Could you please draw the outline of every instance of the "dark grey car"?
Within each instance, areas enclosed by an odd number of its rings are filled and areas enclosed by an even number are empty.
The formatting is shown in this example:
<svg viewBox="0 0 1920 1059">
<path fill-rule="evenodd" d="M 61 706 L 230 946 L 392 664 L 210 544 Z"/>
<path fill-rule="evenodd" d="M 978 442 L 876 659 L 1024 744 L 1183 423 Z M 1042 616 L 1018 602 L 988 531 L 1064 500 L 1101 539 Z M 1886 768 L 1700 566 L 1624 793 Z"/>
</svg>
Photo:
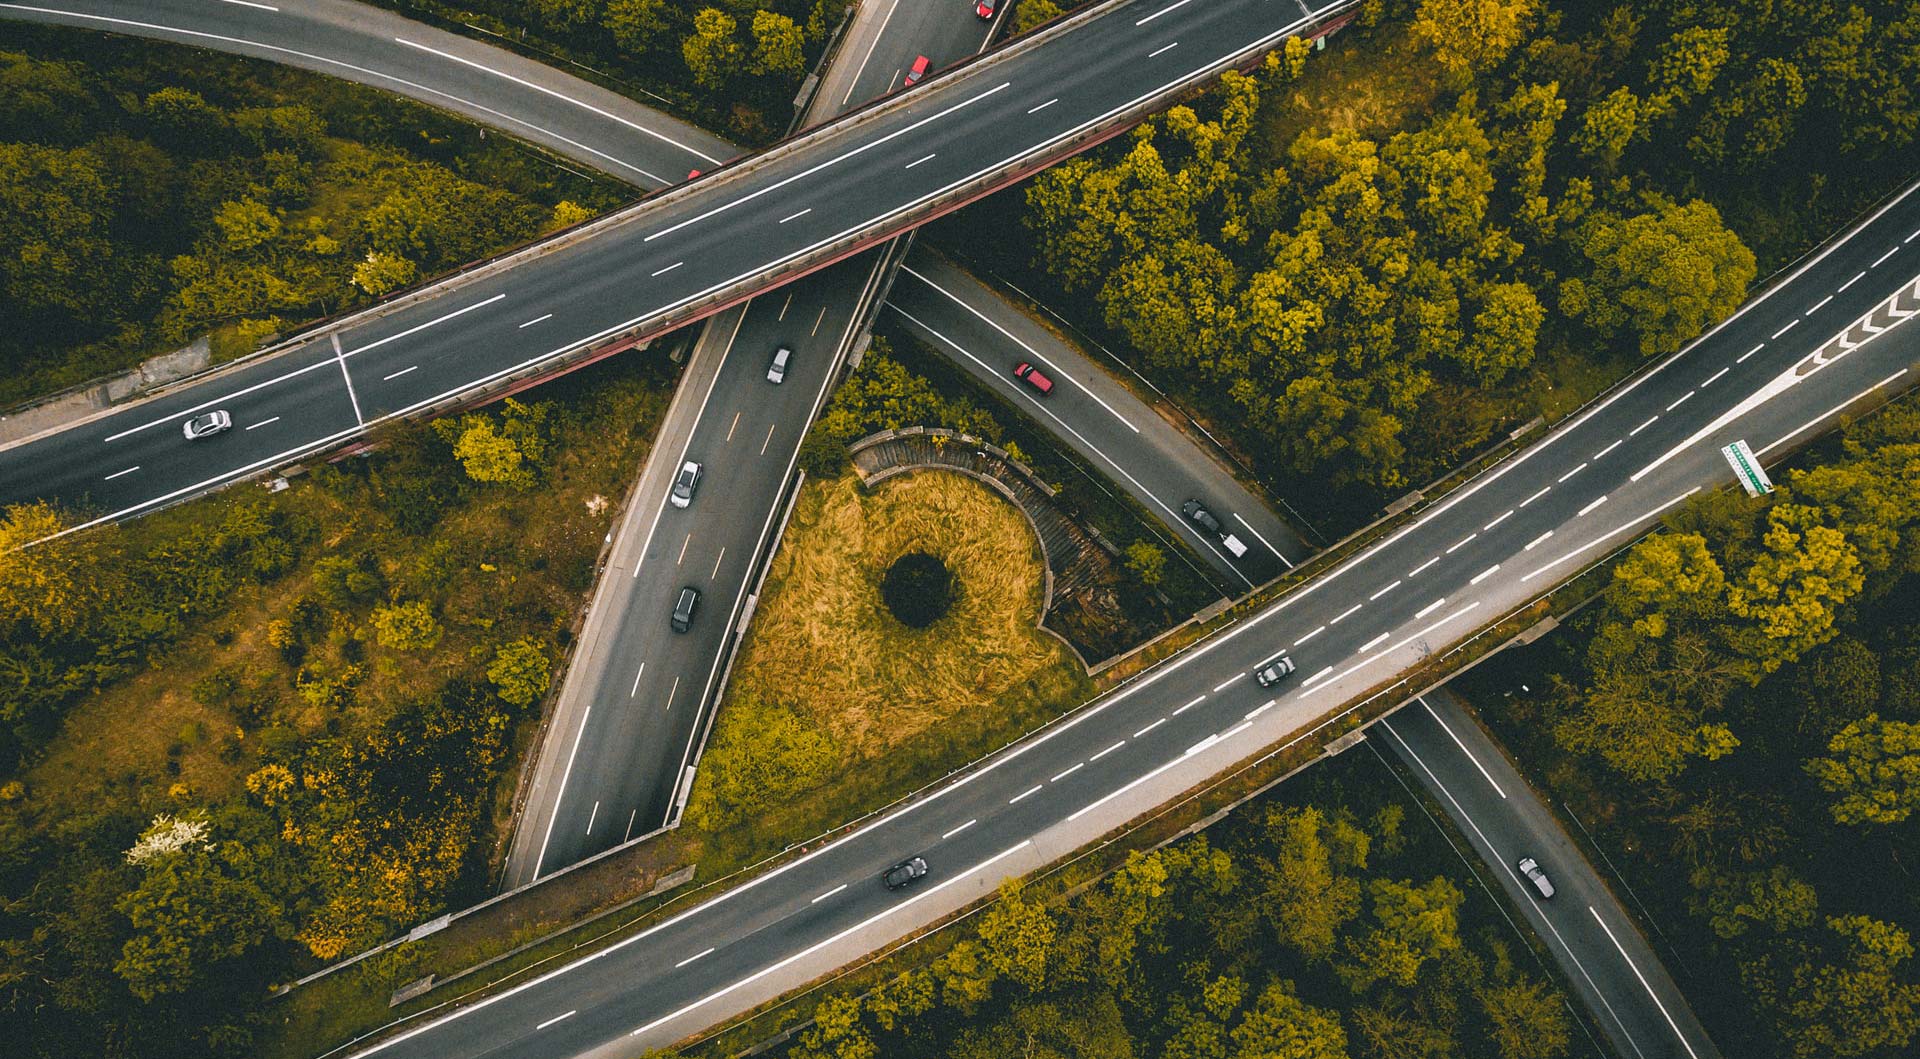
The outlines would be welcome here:
<svg viewBox="0 0 1920 1059">
<path fill-rule="evenodd" d="M 700 595 L 699 591 L 692 587 L 682 587 L 672 612 L 671 627 L 675 632 L 684 633 L 690 630 L 691 624 Z"/>
<path fill-rule="evenodd" d="M 925 860 L 917 856 L 893 866 L 883 873 L 882 880 L 889 890 L 897 890 L 925 876 L 928 870 Z"/>
</svg>

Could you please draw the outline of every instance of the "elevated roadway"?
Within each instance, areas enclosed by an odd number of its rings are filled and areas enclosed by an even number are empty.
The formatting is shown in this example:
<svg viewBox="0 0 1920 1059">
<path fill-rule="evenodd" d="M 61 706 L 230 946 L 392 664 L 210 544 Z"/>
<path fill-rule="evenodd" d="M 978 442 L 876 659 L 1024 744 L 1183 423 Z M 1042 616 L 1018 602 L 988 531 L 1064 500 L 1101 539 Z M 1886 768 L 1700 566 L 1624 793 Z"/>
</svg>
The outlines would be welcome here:
<svg viewBox="0 0 1920 1059">
<path fill-rule="evenodd" d="M 1626 543 L 1693 496 L 1732 481 L 1718 446 L 1744 438 L 1765 460 L 1814 435 L 1843 413 L 1908 386 L 1920 338 L 1920 200 L 1911 186 L 1680 352 L 1653 365 L 1386 538 L 1060 722 L 967 770 L 954 780 L 761 877 L 608 948 L 391 1035 L 355 1054 L 395 1056 L 615 1056 L 671 1043 L 930 925 L 1010 878 L 1036 869 L 1212 777 L 1324 727 L 1378 688 L 1390 691 L 1404 675 Z M 884 867 L 916 853 L 928 859 L 931 874 L 910 890 L 887 891 L 877 878 Z M 1259 662 L 1284 650 L 1298 663 L 1297 675 L 1276 689 L 1260 689 L 1248 674 Z M 1641 1056 L 1696 1057 L 1688 1037 L 1674 1032 L 1640 1045 Z"/>
</svg>

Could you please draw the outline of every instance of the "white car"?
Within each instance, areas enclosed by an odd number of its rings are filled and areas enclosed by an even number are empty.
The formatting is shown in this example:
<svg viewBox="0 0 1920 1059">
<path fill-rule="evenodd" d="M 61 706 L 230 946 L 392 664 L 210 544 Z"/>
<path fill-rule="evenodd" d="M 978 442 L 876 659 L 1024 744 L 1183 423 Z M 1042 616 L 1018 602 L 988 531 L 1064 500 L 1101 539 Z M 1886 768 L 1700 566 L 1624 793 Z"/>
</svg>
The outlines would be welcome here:
<svg viewBox="0 0 1920 1059">
<path fill-rule="evenodd" d="M 183 435 L 188 440 L 196 440 L 212 436 L 229 430 L 232 426 L 232 418 L 226 410 L 214 410 L 187 419 L 183 425 Z"/>
<path fill-rule="evenodd" d="M 783 346 L 777 348 L 767 372 L 766 378 L 770 383 L 779 384 L 783 382 L 792 353 L 790 348 Z"/>
<path fill-rule="evenodd" d="M 1533 857 L 1523 857 L 1517 863 L 1517 868 L 1539 894 L 1542 899 L 1552 899 L 1556 890 Z"/>
<path fill-rule="evenodd" d="M 1295 665 L 1288 655 L 1282 654 L 1269 659 L 1254 670 L 1254 674 L 1257 684 L 1264 688 L 1273 686 L 1295 671 Z"/>
<path fill-rule="evenodd" d="M 683 508 L 689 507 L 703 477 L 703 468 L 700 463 L 689 460 L 684 463 L 675 480 L 670 492 L 670 501 L 674 507 Z"/>
</svg>

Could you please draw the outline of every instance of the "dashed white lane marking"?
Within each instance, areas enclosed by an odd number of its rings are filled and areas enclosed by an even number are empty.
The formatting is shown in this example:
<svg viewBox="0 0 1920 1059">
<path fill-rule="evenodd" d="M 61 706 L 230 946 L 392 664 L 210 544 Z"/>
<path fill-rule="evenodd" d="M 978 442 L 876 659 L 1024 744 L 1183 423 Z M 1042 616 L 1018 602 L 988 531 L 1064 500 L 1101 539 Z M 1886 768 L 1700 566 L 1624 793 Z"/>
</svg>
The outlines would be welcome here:
<svg viewBox="0 0 1920 1059">
<path fill-rule="evenodd" d="M 904 169 L 911 169 L 930 160 L 937 157 L 937 153 L 931 153 L 905 165 Z"/>
<path fill-rule="evenodd" d="M 1700 487 L 1696 486 L 1643 514 L 1632 517 L 1626 522 L 1612 529 L 1601 533 L 1586 543 L 1576 547 L 1522 577 L 1520 581 L 1525 582 L 1600 545 L 1637 525 L 1652 520 L 1665 511 L 1681 503 L 1699 491 Z"/>
<path fill-rule="evenodd" d="M 1843 292 L 1866 275 L 1866 271 L 1862 271 L 1849 280 L 1844 284 L 1837 288 L 1837 292 Z"/>
<path fill-rule="evenodd" d="M 1661 418 L 1657 415 L 1654 415 L 1639 425 L 1629 432 L 1628 436 L 1632 437 L 1643 431 Z"/>
<path fill-rule="evenodd" d="M 1072 774 L 1085 766 L 1086 762 L 1080 762 L 1057 774 L 1052 777 L 1048 782 L 1057 783 L 1062 779 Z"/>
<path fill-rule="evenodd" d="M 1920 238 L 1920 229 L 1917 229 L 1904 239 L 1902 241 L 1903 244 L 1910 242 L 1917 238 Z"/>
<path fill-rule="evenodd" d="M 1730 365 L 1721 369 L 1700 384 L 1700 388 L 1703 389 L 1711 385 L 1725 375 L 1732 369 Z"/>
<path fill-rule="evenodd" d="M 1562 484 L 1585 469 L 1589 465 L 1583 462 L 1557 479 L 1557 484 Z"/>
<path fill-rule="evenodd" d="M 1439 628 L 1463 617 L 1480 606 L 1480 601 L 1474 601 L 1427 626 L 1415 633 L 1363 659 L 1339 673 L 1333 680 L 1338 681 L 1352 675 L 1379 660 L 1409 645 L 1420 641 Z M 1306 681 L 1303 686 L 1319 682 L 1325 674 L 1331 671 L 1331 666 Z"/>
<path fill-rule="evenodd" d="M 1182 713 L 1205 700 L 1206 696 L 1202 695 L 1195 698 L 1172 712 L 1174 717 Z"/>
<path fill-rule="evenodd" d="M 1218 693 L 1231 686 L 1247 674 L 1243 672 L 1234 675 L 1223 682 L 1214 687 L 1213 692 Z"/>
<path fill-rule="evenodd" d="M 1874 268 L 1885 261 L 1898 251 L 1899 247 L 1895 246 L 1875 260 L 1869 267 Z"/>
<path fill-rule="evenodd" d="M 1368 597 L 1369 602 L 1378 600 L 1378 599 L 1399 586 L 1402 582 L 1400 579 L 1395 581 L 1383 588 L 1377 591 Z"/>
<path fill-rule="evenodd" d="M 556 314 L 548 313 L 518 325 L 518 329 L 523 329 L 540 323 L 552 318 Z"/>
<path fill-rule="evenodd" d="M 1329 665 L 1307 678 L 1303 683 L 1303 687 L 1316 683 L 1325 678 L 1333 672 L 1333 667 Z"/>
<path fill-rule="evenodd" d="M 1592 457 L 1592 461 L 1597 461 L 1603 458 L 1624 443 L 1624 438 L 1617 439 L 1601 450 Z"/>
<path fill-rule="evenodd" d="M 1124 745 L 1125 740 L 1120 740 L 1103 750 L 1091 756 L 1088 760 L 1090 763 L 1097 761 L 1101 758 L 1120 748 Z"/>
<path fill-rule="evenodd" d="M 1508 509 L 1507 511 L 1484 526 L 1482 532 L 1489 531 L 1514 514 L 1517 509 Z"/>
<path fill-rule="evenodd" d="M 1477 538 L 1478 533 L 1471 533 L 1464 538 L 1450 546 L 1445 550 L 1445 554 L 1450 554 Z"/>
<path fill-rule="evenodd" d="M 1605 932 L 1616 949 L 1657 1006 L 1673 1032 L 1693 1059 L 1698 1059 L 1698 1055 L 1682 1033 L 1672 1016 L 1639 969 L 1625 951 L 1614 934 L 1595 908 L 1589 904 L 1589 911 Z"/>
<path fill-rule="evenodd" d="M 250 425 L 243 429 L 250 431 L 280 421 L 281 416 L 275 416 Z"/>
<path fill-rule="evenodd" d="M 870 42 L 867 50 L 855 72 L 842 101 L 842 107 L 847 104 L 861 80 L 887 24 L 898 5 L 899 0 L 893 0 Z"/>
<path fill-rule="evenodd" d="M 1577 517 L 1584 517 L 1603 504 L 1608 500 L 1608 496 L 1602 495 L 1581 508 L 1577 513 Z"/>
<path fill-rule="evenodd" d="M 1147 57 L 1152 58 L 1171 50 L 1177 46 L 1179 42 L 1172 42 L 1156 50 L 1149 53 Z"/>
<path fill-rule="evenodd" d="M 812 212 L 812 208 L 808 207 L 797 212 L 782 218 L 776 223 L 780 224 L 784 224 L 797 219 Z"/>
<path fill-rule="evenodd" d="M 1359 650 L 1363 653 L 1371 649 L 1387 639 L 1392 634 L 1389 632 L 1384 632 L 1362 646 Z"/>
<path fill-rule="evenodd" d="M 586 827 L 586 834 L 591 835 L 593 827 L 597 819 L 597 813 L 601 803 L 597 799 L 592 808 L 589 821 Z"/>
<path fill-rule="evenodd" d="M 738 980 L 630 1031 L 629 1037 L 643 1035 L 763 979 L 863 931 L 867 930 L 888 917 L 938 894 L 950 887 L 976 879 L 995 865 L 1032 845 L 1029 838 L 959 872 L 949 878 L 792 954 L 769 964 Z"/>
<path fill-rule="evenodd" d="M 136 465 L 108 475 L 102 479 L 109 481 L 125 475 L 133 473 L 141 469 L 140 465 Z"/>
<path fill-rule="evenodd" d="M 1765 347 L 1764 343 L 1757 345 L 1736 359 L 1735 364 L 1745 363 L 1744 362 Z"/>
<path fill-rule="evenodd" d="M 744 413 L 737 411 L 735 416 L 731 422 L 725 440 L 726 442 L 730 442 Z"/>
<path fill-rule="evenodd" d="M 1441 556 L 1434 556 L 1409 572 L 1408 577 L 1415 577 L 1436 563 L 1440 561 Z"/>
<path fill-rule="evenodd" d="M 771 423 L 766 436 L 763 440 L 763 445 L 759 452 L 760 455 L 765 455 L 770 445 L 771 439 L 774 433 L 777 423 Z"/>
<path fill-rule="evenodd" d="M 1294 649 L 1300 647 L 1317 636 L 1327 628 L 1327 625 L 1322 625 L 1301 637 L 1293 644 Z"/>
<path fill-rule="evenodd" d="M 1057 97 L 1029 109 L 1026 113 L 1030 115 L 1034 114 L 1051 106 L 1058 102 Z"/>
<path fill-rule="evenodd" d="M 1416 612 L 1414 616 L 1416 620 L 1423 618 L 1435 610 L 1445 605 L 1447 599 L 1442 597 Z"/>
<path fill-rule="evenodd" d="M 1667 406 L 1665 411 L 1670 413 L 1695 395 L 1696 390 L 1689 390 L 1687 393 Z"/>
<path fill-rule="evenodd" d="M 1162 717 L 1140 729 L 1134 733 L 1133 738 L 1137 739 L 1152 731 L 1166 722 L 1168 718 Z"/>
<path fill-rule="evenodd" d="M 1525 508 L 1551 491 L 1552 486 L 1547 486 L 1540 489 L 1521 502 L 1520 507 Z"/>
<path fill-rule="evenodd" d="M 689 964 L 698 960 L 716 951 L 712 946 L 675 964 L 675 970 L 683 968 Z"/>
<path fill-rule="evenodd" d="M 844 891 L 848 888 L 849 884 L 843 883 L 838 886 L 815 897 L 810 900 L 810 904 L 816 904 L 823 900 L 827 899 Z"/>
<path fill-rule="evenodd" d="M 1027 790 L 1015 796 L 1009 800 L 1008 804 L 1015 804 L 1024 799 L 1041 790 L 1044 785 L 1037 784 Z"/>
<path fill-rule="evenodd" d="M 1184 6 L 1193 0 L 1176 0 L 1176 2 L 1158 11 L 1144 17 L 1135 22 L 1135 26 L 1141 26 L 1172 12 Z"/>
<path fill-rule="evenodd" d="M 1363 604 L 1355 604 L 1347 610 L 1343 612 L 1338 616 L 1330 620 L 1328 624 L 1331 625 L 1336 624 L 1360 610 Z"/>
<path fill-rule="evenodd" d="M 1800 319 L 1796 318 L 1771 335 L 1770 338 L 1776 340 L 1797 326 Z"/>
<path fill-rule="evenodd" d="M 1270 700 L 1244 715 L 1244 719 L 1250 721 L 1258 717 L 1262 714 L 1273 708 L 1277 700 Z"/>
<path fill-rule="evenodd" d="M 637 696 L 637 689 L 644 673 L 646 663 L 644 661 L 639 667 L 631 690 L 630 691 L 630 698 Z"/>
<path fill-rule="evenodd" d="M 1527 544 L 1523 550 L 1530 551 L 1547 540 L 1554 536 L 1554 531 L 1549 530 Z"/>
<path fill-rule="evenodd" d="M 1817 311 L 1833 300 L 1835 294 L 1829 294 L 1804 312 L 1803 315 L 1810 315 Z"/>
<path fill-rule="evenodd" d="M 1499 566 L 1495 565 L 1474 576 L 1470 581 L 1470 585 L 1476 585 L 1490 577 L 1499 570 Z"/>
<path fill-rule="evenodd" d="M 418 369 L 418 365 L 414 365 L 387 375 L 383 377 L 382 381 L 390 381 L 410 373 Z"/>
<path fill-rule="evenodd" d="M 1499 783 L 1495 780 L 1473 752 L 1461 741 L 1451 728 L 1421 696 L 1416 699 L 1433 719 L 1475 766 L 1489 784 L 1504 801 L 1508 797 Z"/>
<path fill-rule="evenodd" d="M 576 1014 L 578 1009 L 576 1009 L 539 1023 L 536 1027 L 536 1032 L 550 1027 Z"/>
<path fill-rule="evenodd" d="M 971 819 L 966 822 L 946 832 L 941 836 L 943 841 L 949 839 L 973 826 L 977 823 L 977 819 Z"/>
<path fill-rule="evenodd" d="M 684 261 L 673 264 L 652 273 L 651 276 L 656 278 L 680 267 L 684 264 Z"/>
</svg>

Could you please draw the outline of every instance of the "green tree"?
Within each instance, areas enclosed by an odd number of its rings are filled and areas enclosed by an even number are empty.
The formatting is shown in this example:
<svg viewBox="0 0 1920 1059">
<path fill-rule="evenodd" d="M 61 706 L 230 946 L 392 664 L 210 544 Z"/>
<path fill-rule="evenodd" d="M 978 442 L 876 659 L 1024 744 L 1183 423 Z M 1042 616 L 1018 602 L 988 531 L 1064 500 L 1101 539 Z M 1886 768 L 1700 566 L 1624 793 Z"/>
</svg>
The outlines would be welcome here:
<svg viewBox="0 0 1920 1059">
<path fill-rule="evenodd" d="M 1901 823 L 1920 808 L 1920 724 L 1881 719 L 1876 713 L 1848 725 L 1828 742 L 1828 756 L 1807 761 L 1805 768 L 1829 794 L 1838 796 L 1829 808 L 1836 822 L 1844 825 Z"/>
<path fill-rule="evenodd" d="M 1653 641 L 1626 624 L 1608 622 L 1589 645 L 1587 665 L 1591 683 L 1579 692 L 1562 691 L 1568 701 L 1552 728 L 1555 740 L 1574 753 L 1597 753 L 1610 767 L 1639 783 L 1676 776 L 1695 756 L 1714 760 L 1732 751 L 1738 742 L 1724 724 L 1705 722 L 1705 713 L 1718 707 L 1738 677 L 1739 666 L 1701 632 L 1678 633 L 1668 641 Z"/>
<path fill-rule="evenodd" d="M 485 672 L 501 700 L 516 706 L 528 706 L 545 694 L 551 681 L 552 664 L 541 641 L 532 637 L 522 637 L 499 647 Z"/>
<path fill-rule="evenodd" d="M 1724 227 L 1717 209 L 1697 199 L 1686 204 L 1660 203 L 1652 210 L 1625 218 L 1601 211 L 1581 226 L 1572 241 L 1591 267 L 1587 277 L 1564 280 L 1561 289 L 1561 309 L 1606 336 L 1628 331 L 1636 336 L 1640 351 L 1648 356 L 1670 353 L 1738 306 L 1756 273 L 1755 259 L 1736 234 Z"/>
<path fill-rule="evenodd" d="M 1700 533 L 1658 533 L 1638 543 L 1615 568 L 1607 597 L 1610 611 L 1631 622 L 1636 633 L 1653 638 L 1665 636 L 1673 619 L 1699 619 L 1724 613 L 1726 577 Z"/>
<path fill-rule="evenodd" d="M 1129 572 L 1143 584 L 1149 586 L 1157 586 L 1163 581 L 1167 559 L 1165 552 L 1155 544 L 1145 540 L 1135 540 L 1126 550 L 1126 566 Z"/>
<path fill-rule="evenodd" d="M 1482 382 L 1490 385 L 1498 382 L 1509 373 L 1531 363 L 1535 353 L 1538 332 L 1545 319 L 1545 310 L 1529 285 L 1517 282 L 1487 284 L 1480 293 L 1480 308 L 1473 318 L 1470 336 L 1452 357 Z"/>
<path fill-rule="evenodd" d="M 1360 913 L 1361 883 L 1346 872 L 1365 865 L 1365 842 L 1360 841 L 1357 863 L 1352 853 L 1357 844 L 1334 840 L 1334 825 L 1316 808 L 1274 810 L 1267 819 L 1266 832 L 1275 842 L 1274 860 L 1265 873 L 1262 907 L 1283 942 L 1315 960 L 1331 956 L 1339 930 Z"/>
<path fill-rule="evenodd" d="M 69 634 L 88 627 L 106 602 L 109 588 L 100 578 L 101 571 L 114 561 L 101 551 L 102 531 L 60 534 L 69 528 L 58 512 L 42 500 L 27 504 L 8 505 L 0 522 L 0 622 L 23 622 L 42 636 Z"/>
<path fill-rule="evenodd" d="M 1450 3 L 1443 0 L 1421 0 L 1413 25 L 1413 32 L 1426 43 L 1442 66 L 1464 80 L 1495 65 L 1523 40 L 1537 7 L 1537 0 L 1460 0 Z"/>
<path fill-rule="evenodd" d="M 731 15 L 714 8 L 704 8 L 695 15 L 692 32 L 682 43 L 682 57 L 698 85 L 710 89 L 719 89 L 740 72 L 744 61 L 743 49 L 737 38 L 738 23 Z"/>
<path fill-rule="evenodd" d="M 1628 147 L 1643 134 L 1641 118 L 1642 105 L 1640 99 L 1628 88 L 1620 87 L 1588 108 L 1584 116 L 1582 126 L 1573 140 L 1583 153 L 1599 162 L 1601 166 L 1610 169 L 1615 166 Z"/>
<path fill-rule="evenodd" d="M 439 420 L 434 423 L 435 431 L 452 442 L 454 455 L 461 463 L 469 478 L 478 482 L 506 484 L 519 489 L 530 488 L 536 480 L 532 462 L 517 439 L 500 430 L 491 418 L 483 415 L 468 415 L 455 420 Z"/>
<path fill-rule="evenodd" d="M 113 276 L 117 254 L 113 228 L 117 182 L 93 151 L 83 148 L 65 150 L 31 144 L 0 143 L 0 294 L 21 314 L 56 313 L 76 320 L 98 311 L 114 318 L 104 291 Z"/>
<path fill-rule="evenodd" d="M 188 155 L 204 155 L 217 151 L 226 137 L 231 124 L 226 112 L 190 89 L 171 86 L 150 93 L 143 102 L 141 114 L 157 142 L 177 153 Z"/>
<path fill-rule="evenodd" d="M 1503 945 L 1496 949 L 1496 965 L 1488 979 L 1478 984 L 1473 993 L 1485 1022 L 1485 1035 L 1499 1059 L 1556 1059 L 1567 1054 L 1570 1046 L 1572 1024 L 1563 998 L 1545 982 L 1527 977 L 1514 969 Z"/>
<path fill-rule="evenodd" d="M 1048 954 L 1056 932 L 1056 923 L 1044 903 L 1027 899 L 1019 882 L 1015 880 L 1001 886 L 998 898 L 980 918 L 976 931 L 985 949 L 987 960 L 999 975 L 1010 979 L 1030 991 L 1038 991 L 1047 981 Z"/>
<path fill-rule="evenodd" d="M 788 16 L 764 10 L 758 10 L 753 15 L 751 30 L 755 43 L 751 66 L 752 73 L 777 78 L 798 78 L 805 70 L 804 38 L 800 27 Z"/>
<path fill-rule="evenodd" d="M 612 35 L 618 46 L 629 53 L 641 54 L 653 49 L 672 27 L 671 10 L 666 0 L 608 0 L 602 22 Z"/>
<path fill-rule="evenodd" d="M 1905 1048 L 1920 1029 L 1920 985 L 1901 977 L 1901 968 L 1914 954 L 1908 933 L 1896 925 L 1861 915 L 1827 918 L 1829 934 L 1814 950 L 1777 948 L 1741 970 L 1771 1016 L 1777 1032 L 1797 1059 L 1863 1056 L 1871 1053 L 1894 1054 Z"/>
<path fill-rule="evenodd" d="M 1020 0 L 1015 9 L 1012 33 L 1016 35 L 1025 33 L 1063 14 L 1064 10 L 1056 0 Z"/>
<path fill-rule="evenodd" d="M 1708 916 L 1710 929 L 1721 939 L 1730 939 L 1741 936 L 1757 925 L 1776 935 L 1784 935 L 1810 926 L 1817 908 L 1817 896 L 1813 887 L 1785 866 L 1776 865 L 1763 871 L 1739 873 L 1729 872 L 1713 867 L 1697 868 L 1690 880 L 1696 892 L 1696 909 Z"/>
<path fill-rule="evenodd" d="M 418 270 L 414 263 L 405 257 L 370 249 L 365 258 L 353 268 L 352 283 L 366 293 L 375 297 L 380 297 L 410 285 L 418 278 Z"/>
<path fill-rule="evenodd" d="M 1308 1005 L 1297 997 L 1292 981 L 1279 981 L 1268 986 L 1232 1033 L 1233 1044 L 1232 1059 L 1347 1059 L 1347 1037 L 1337 1013 Z"/>
<path fill-rule="evenodd" d="M 829 997 L 815 1008 L 813 1024 L 801 1034 L 800 1046 L 791 1053 L 797 1059 L 876 1059 L 880 1052 L 862 1022 L 862 1002 L 859 996 L 841 994 Z"/>
<path fill-rule="evenodd" d="M 444 634 L 444 629 L 434 617 L 431 605 L 424 601 L 416 600 L 373 609 L 371 623 L 378 641 L 382 646 L 403 651 L 429 650 L 436 646 Z"/>
<path fill-rule="evenodd" d="M 594 215 L 594 211 L 570 200 L 563 200 L 555 205 L 552 215 L 552 223 L 555 228 L 567 228 L 591 219 Z"/>
<path fill-rule="evenodd" d="M 1778 501 L 1768 510 L 1767 529 L 1762 538 L 1762 550 L 1751 561 L 1743 577 L 1728 588 L 1728 610 L 1752 624 L 1735 629 L 1730 636 L 1740 652 L 1757 662 L 1763 672 L 1771 672 L 1834 637 L 1837 609 L 1860 592 L 1865 578 L 1857 553 L 1842 531 L 1824 524 L 1824 511 L 1804 505 Z"/>
<path fill-rule="evenodd" d="M 1358 993 L 1382 978 L 1404 987 L 1414 985 L 1421 967 L 1430 959 L 1460 947 L 1457 912 L 1465 896 L 1445 876 L 1437 876 L 1418 888 L 1407 880 L 1374 879 L 1369 886 L 1372 914 L 1377 925 L 1358 940 L 1349 939 L 1348 952 L 1351 962 L 1342 964 L 1336 971 Z"/>
<path fill-rule="evenodd" d="M 792 709 L 742 693 L 730 701 L 728 722 L 718 725 L 700 766 L 686 816 L 697 827 L 711 831 L 731 824 L 756 808 L 780 803 L 820 784 L 841 764 L 841 751 L 827 731 Z"/>
<path fill-rule="evenodd" d="M 1653 115 L 1665 115 L 1685 106 L 1710 90 L 1729 60 L 1731 30 L 1723 26 L 1691 26 L 1678 31 L 1660 45 L 1659 52 L 1649 70 L 1650 94 L 1646 109 Z"/>
<path fill-rule="evenodd" d="M 214 222 L 221 231 L 225 248 L 232 252 L 243 253 L 268 242 L 280 234 L 283 225 L 280 214 L 270 207 L 251 198 L 222 203 L 215 211 Z"/>
<path fill-rule="evenodd" d="M 137 998 L 148 1000 L 189 990 L 221 962 L 238 957 L 273 937 L 285 937 L 287 926 L 283 909 L 247 872 L 250 854 L 233 842 L 214 846 L 196 845 L 147 860 L 140 883 L 117 904 L 133 930 L 113 967 Z"/>
</svg>

